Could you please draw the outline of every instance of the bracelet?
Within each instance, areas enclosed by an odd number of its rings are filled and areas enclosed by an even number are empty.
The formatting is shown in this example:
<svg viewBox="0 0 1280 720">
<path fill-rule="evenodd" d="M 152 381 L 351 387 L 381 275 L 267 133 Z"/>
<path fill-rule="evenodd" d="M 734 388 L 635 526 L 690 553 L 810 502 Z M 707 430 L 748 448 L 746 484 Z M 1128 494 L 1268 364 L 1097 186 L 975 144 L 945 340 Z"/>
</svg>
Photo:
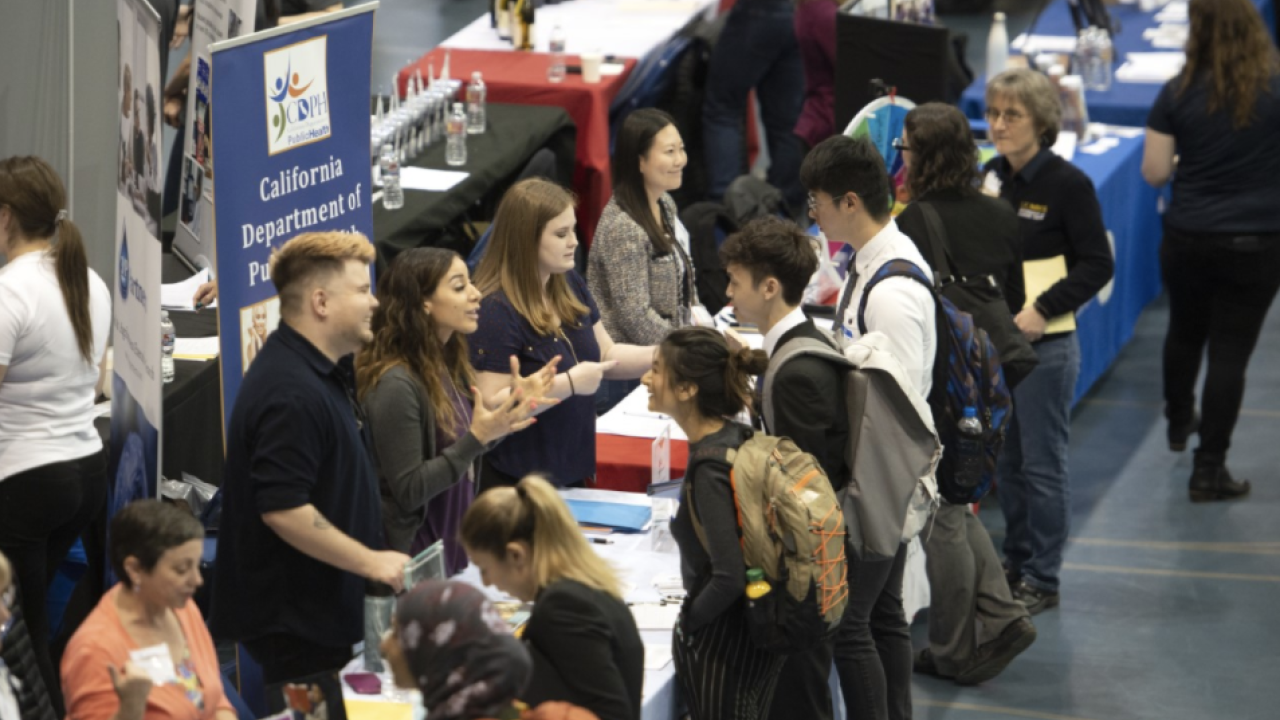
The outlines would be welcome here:
<svg viewBox="0 0 1280 720">
<path fill-rule="evenodd" d="M 576 396 L 576 389 L 570 372 L 566 370 L 565 374 L 570 386 L 571 392 L 571 396 Z"/>
</svg>

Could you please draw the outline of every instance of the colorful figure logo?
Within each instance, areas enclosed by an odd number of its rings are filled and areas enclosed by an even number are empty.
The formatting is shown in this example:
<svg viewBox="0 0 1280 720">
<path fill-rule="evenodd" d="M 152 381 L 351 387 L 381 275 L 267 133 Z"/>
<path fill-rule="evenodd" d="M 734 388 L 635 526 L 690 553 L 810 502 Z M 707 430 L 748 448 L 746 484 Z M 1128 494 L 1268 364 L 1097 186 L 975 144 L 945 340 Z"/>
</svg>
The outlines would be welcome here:
<svg viewBox="0 0 1280 720">
<path fill-rule="evenodd" d="M 276 137 L 277 141 L 282 137 L 288 123 L 286 109 L 284 102 L 286 95 L 291 98 L 297 98 L 303 95 L 311 86 L 313 81 L 308 81 L 306 85 L 300 85 L 301 81 L 298 73 L 292 72 L 291 63 L 287 66 L 285 76 L 276 78 L 270 96 L 271 100 L 277 104 L 276 112 L 272 119 L 272 126 L 278 128 Z M 299 120 L 306 120 L 305 107 L 300 114 Z"/>
<path fill-rule="evenodd" d="M 268 143 L 268 152 L 272 155 L 294 147 L 327 138 L 330 134 L 327 86 L 327 38 L 322 36 L 264 53 L 264 82 Z"/>
</svg>

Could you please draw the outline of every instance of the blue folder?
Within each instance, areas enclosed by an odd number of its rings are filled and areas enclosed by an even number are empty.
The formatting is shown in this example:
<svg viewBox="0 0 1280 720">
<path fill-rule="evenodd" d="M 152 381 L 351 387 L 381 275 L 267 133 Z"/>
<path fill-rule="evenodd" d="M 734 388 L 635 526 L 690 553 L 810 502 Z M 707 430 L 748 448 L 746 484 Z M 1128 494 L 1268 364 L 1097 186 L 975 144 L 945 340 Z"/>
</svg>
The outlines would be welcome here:
<svg viewBox="0 0 1280 720">
<path fill-rule="evenodd" d="M 620 532 L 640 532 L 651 519 L 651 506 L 569 499 L 564 500 L 579 524 L 600 527 L 608 527 Z"/>
</svg>

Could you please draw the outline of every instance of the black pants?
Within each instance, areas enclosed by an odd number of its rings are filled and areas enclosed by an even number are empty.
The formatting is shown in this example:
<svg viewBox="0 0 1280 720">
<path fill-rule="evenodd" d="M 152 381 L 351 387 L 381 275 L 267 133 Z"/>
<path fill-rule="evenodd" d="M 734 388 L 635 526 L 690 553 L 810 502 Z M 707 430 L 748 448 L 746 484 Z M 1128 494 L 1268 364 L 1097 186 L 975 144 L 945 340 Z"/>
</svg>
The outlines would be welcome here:
<svg viewBox="0 0 1280 720">
<path fill-rule="evenodd" d="M 50 623 L 47 611 L 47 590 L 58 568 L 82 532 L 104 508 L 107 492 L 105 451 L 101 450 L 86 457 L 42 466 L 13 475 L 0 482 L 0 549 L 8 558 L 19 581 L 22 607 L 36 660 L 58 717 L 65 715 L 59 676 L 51 661 L 49 646 Z"/>
<path fill-rule="evenodd" d="M 339 672 L 353 657 L 351 646 L 335 647 L 320 645 L 296 636 L 285 634 L 272 634 L 242 643 L 262 668 L 265 699 L 268 712 L 274 714 L 287 709 L 300 710 L 293 717 L 327 716 L 328 720 L 346 720 L 345 708 L 342 701 L 342 688 Z M 325 713 L 316 712 L 321 702 L 325 703 Z"/>
<path fill-rule="evenodd" d="M 800 717 L 809 720 L 832 720 L 833 708 L 829 679 L 833 658 L 834 640 L 829 640 L 808 651 L 787 656 L 778 682 L 769 716 L 770 720 L 793 720 Z"/>
<path fill-rule="evenodd" d="M 850 720 L 909 720 L 911 716 L 911 696 L 912 650 L 909 628 L 903 607 L 902 592 L 907 545 L 903 544 L 892 560 L 860 561 L 850 552 L 848 578 L 850 599 L 835 642 L 834 659 Z"/>
<path fill-rule="evenodd" d="M 673 633 L 673 655 L 676 676 L 683 691 L 692 720 L 760 720 L 767 718 L 785 656 L 759 649 L 751 639 L 745 620 L 743 602 L 738 602 L 695 633 L 681 635 L 678 627 Z"/>
<path fill-rule="evenodd" d="M 1161 252 L 1162 275 L 1170 297 L 1170 322 L 1164 348 L 1164 394 L 1169 422 L 1182 425 L 1193 417 L 1195 406 L 1195 386 L 1206 345 L 1208 349 L 1208 369 L 1201 401 L 1200 445 L 1197 453 L 1221 463 L 1225 459 L 1244 394 L 1246 368 L 1270 306 L 1280 286 L 1280 234 L 1240 237 L 1218 234 L 1185 233 L 1166 226 Z"/>
</svg>

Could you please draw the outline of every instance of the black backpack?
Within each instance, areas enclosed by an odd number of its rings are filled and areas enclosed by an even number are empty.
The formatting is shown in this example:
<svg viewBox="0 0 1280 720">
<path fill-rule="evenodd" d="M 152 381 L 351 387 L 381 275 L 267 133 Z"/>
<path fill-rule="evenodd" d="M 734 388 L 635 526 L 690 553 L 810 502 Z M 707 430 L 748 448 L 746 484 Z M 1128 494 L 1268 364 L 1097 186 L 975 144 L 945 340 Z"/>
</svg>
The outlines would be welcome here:
<svg viewBox="0 0 1280 720">
<path fill-rule="evenodd" d="M 703 201 L 689 206 L 680 212 L 680 220 L 690 235 L 690 253 L 695 275 L 695 283 L 699 300 L 713 316 L 727 304 L 728 277 L 718 255 L 719 248 L 729 234 L 737 231 L 738 226 L 719 202 Z"/>
</svg>

